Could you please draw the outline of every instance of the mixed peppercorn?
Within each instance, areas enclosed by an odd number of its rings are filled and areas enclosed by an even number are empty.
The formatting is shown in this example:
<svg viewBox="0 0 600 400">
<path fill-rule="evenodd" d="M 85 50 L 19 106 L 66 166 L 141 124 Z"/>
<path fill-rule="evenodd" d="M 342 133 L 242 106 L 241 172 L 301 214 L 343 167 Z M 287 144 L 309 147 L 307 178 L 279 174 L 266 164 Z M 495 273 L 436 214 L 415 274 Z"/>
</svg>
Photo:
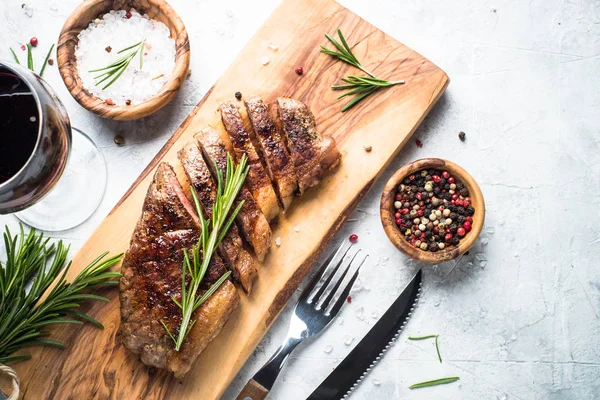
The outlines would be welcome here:
<svg viewBox="0 0 600 400">
<path fill-rule="evenodd" d="M 399 227 L 405 238 L 411 245 L 424 251 L 436 252 L 453 245 L 458 245 L 460 241 L 472 228 L 474 209 L 471 203 L 468 190 L 463 183 L 459 181 L 447 171 L 430 169 L 420 171 L 405 178 L 398 187 L 394 203 L 396 223 Z"/>
</svg>

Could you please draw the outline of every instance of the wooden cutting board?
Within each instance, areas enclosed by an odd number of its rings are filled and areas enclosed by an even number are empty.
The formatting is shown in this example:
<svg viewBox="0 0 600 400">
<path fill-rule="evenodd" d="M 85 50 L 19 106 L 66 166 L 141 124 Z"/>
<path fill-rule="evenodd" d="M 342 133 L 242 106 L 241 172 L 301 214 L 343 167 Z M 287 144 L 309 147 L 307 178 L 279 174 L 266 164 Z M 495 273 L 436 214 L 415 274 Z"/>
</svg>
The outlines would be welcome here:
<svg viewBox="0 0 600 400">
<path fill-rule="evenodd" d="M 81 327 L 65 325 L 52 328 L 52 336 L 66 344 L 66 349 L 32 348 L 32 360 L 16 364 L 25 399 L 89 399 L 93 398 L 130 399 L 167 399 L 190 398 L 206 400 L 220 397 L 264 335 L 276 317 L 337 231 L 439 98 L 449 83 L 447 75 L 434 64 L 331 0 L 284 0 L 148 166 L 78 253 L 69 274 L 70 279 L 100 253 L 109 249 L 112 254 L 126 251 L 156 165 L 161 161 L 168 161 L 182 174 L 175 152 L 199 130 L 207 125 L 223 130 L 216 107 L 223 101 L 232 99 L 237 90 L 246 95 L 257 93 L 270 101 L 279 96 L 289 96 L 307 103 L 316 116 L 320 133 L 334 136 L 343 155 L 342 165 L 317 187 L 295 201 L 289 212 L 274 228 L 274 238 L 281 237 L 281 246 L 274 245 L 264 264 L 250 296 L 241 295 L 241 302 L 220 334 L 201 355 L 193 368 L 181 383 L 163 371 L 146 367 L 130 352 L 121 345 L 119 334 L 120 317 L 118 291 L 113 288 L 102 291 L 112 302 L 85 305 L 84 309 L 106 326 L 103 331 L 88 325 Z M 393 80 L 405 79 L 406 84 L 377 93 L 346 113 L 339 112 L 345 100 L 335 100 L 339 93 L 330 89 L 340 78 L 360 71 L 319 52 L 319 45 L 330 46 L 323 34 L 333 34 L 339 26 L 360 61 L 378 77 Z M 299 77 L 293 70 L 301 64 L 305 73 Z M 271 42 L 280 48 L 275 52 L 267 47 Z M 271 59 L 266 66 L 261 62 L 264 57 Z M 365 152 L 364 146 L 372 146 L 372 152 Z"/>
</svg>

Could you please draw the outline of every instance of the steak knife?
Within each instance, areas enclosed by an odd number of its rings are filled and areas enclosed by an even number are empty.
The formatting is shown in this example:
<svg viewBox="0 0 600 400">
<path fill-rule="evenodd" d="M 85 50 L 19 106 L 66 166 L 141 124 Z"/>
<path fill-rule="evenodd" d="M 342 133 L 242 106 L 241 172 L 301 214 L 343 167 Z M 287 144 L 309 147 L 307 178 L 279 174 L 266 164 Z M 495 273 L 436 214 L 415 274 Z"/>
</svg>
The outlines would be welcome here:
<svg viewBox="0 0 600 400">
<path fill-rule="evenodd" d="M 370 330 L 366 335 L 346 357 L 306 400 L 329 400 L 346 399 L 391 346 L 404 327 L 415 308 L 421 291 L 422 271 L 419 270 L 408 285 L 375 325 Z"/>
</svg>

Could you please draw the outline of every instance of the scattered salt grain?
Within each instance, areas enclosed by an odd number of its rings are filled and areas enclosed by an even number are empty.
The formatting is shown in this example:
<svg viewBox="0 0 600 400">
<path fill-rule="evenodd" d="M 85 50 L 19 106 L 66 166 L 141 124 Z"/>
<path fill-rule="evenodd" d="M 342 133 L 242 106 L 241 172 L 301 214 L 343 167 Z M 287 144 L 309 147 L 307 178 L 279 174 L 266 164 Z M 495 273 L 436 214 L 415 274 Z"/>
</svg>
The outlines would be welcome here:
<svg viewBox="0 0 600 400">
<path fill-rule="evenodd" d="M 175 42 L 170 36 L 170 31 L 164 23 L 151 19 L 145 15 L 140 15 L 136 10 L 130 9 L 131 18 L 126 18 L 126 10 L 112 11 L 95 20 L 84 30 L 78 35 L 78 44 L 75 50 L 78 72 L 82 80 L 83 86 L 93 95 L 103 100 L 111 98 L 115 105 L 124 106 L 129 99 L 131 104 L 138 104 L 155 95 L 165 84 L 171 76 L 175 65 Z M 100 75 L 102 71 L 92 73 L 88 71 L 105 67 L 124 55 L 118 51 L 145 40 L 143 65 L 140 70 L 139 56 L 136 56 L 116 82 L 105 89 L 101 89 L 108 81 L 103 82 L 97 87 L 94 77 Z M 116 50 L 109 53 L 104 51 L 109 46 Z"/>
<path fill-rule="evenodd" d="M 482 238 L 480 241 L 482 245 L 486 246 L 489 242 L 489 239 L 487 238 Z"/>
<path fill-rule="evenodd" d="M 338 323 L 339 325 L 343 325 L 344 321 L 344 319 L 342 318 L 338 318 Z"/>
<path fill-rule="evenodd" d="M 33 8 L 30 4 L 26 3 L 23 3 L 21 6 L 24 12 L 28 17 L 32 17 L 34 9 Z"/>
<path fill-rule="evenodd" d="M 296 226 L 295 228 L 294 226 L 294 231 L 297 232 L 301 231 L 300 230 L 300 228 Z"/>
<path fill-rule="evenodd" d="M 380 380 L 376 378 L 373 378 L 372 381 L 373 385 L 378 386 L 381 384 Z"/>
<path fill-rule="evenodd" d="M 269 43 L 268 46 L 268 48 L 275 52 L 279 51 L 278 50 L 278 46 L 275 45 L 271 43 Z"/>
<path fill-rule="evenodd" d="M 276 246 L 280 246 L 281 244 L 281 238 L 279 237 L 278 236 L 275 240 L 275 242 Z"/>
<path fill-rule="evenodd" d="M 54 2 L 52 3 L 51 3 L 49 7 L 51 11 L 58 11 L 58 5 Z"/>
<path fill-rule="evenodd" d="M 332 352 L 333 347 L 332 345 L 328 345 L 324 348 L 324 352 L 328 354 Z"/>
<path fill-rule="evenodd" d="M 485 268 L 487 264 L 487 261 L 483 260 L 482 260 L 479 265 L 480 265 L 481 268 Z"/>
<path fill-rule="evenodd" d="M 231 9 L 227 9 L 226 12 L 227 17 L 232 18 L 234 15 L 233 11 Z"/>
<path fill-rule="evenodd" d="M 263 57 L 261 60 L 262 65 L 265 66 L 268 64 L 269 64 L 270 60 L 268 57 Z"/>
<path fill-rule="evenodd" d="M 371 315 L 371 316 L 373 319 L 377 319 L 379 315 L 377 311 L 373 311 Z"/>
<path fill-rule="evenodd" d="M 344 340 L 345 345 L 350 346 L 352 343 L 354 339 L 354 337 L 349 335 L 345 335 Z"/>
<path fill-rule="evenodd" d="M 482 253 L 479 253 L 475 254 L 475 259 L 479 261 L 483 261 L 486 260 L 485 255 Z"/>
<path fill-rule="evenodd" d="M 494 234 L 495 230 L 496 229 L 492 227 L 488 227 L 486 230 L 487 233 L 491 235 L 492 234 Z"/>
</svg>

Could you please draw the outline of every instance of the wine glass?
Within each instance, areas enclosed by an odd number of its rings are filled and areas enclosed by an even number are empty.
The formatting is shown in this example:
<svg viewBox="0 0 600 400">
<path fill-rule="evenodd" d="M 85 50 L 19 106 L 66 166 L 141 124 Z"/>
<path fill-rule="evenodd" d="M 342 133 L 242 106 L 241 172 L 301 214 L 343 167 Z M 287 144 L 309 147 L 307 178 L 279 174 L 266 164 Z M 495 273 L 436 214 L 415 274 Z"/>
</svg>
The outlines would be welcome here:
<svg viewBox="0 0 600 400">
<path fill-rule="evenodd" d="M 0 214 L 12 213 L 23 222 L 37 229 L 48 231 L 59 231 L 72 228 L 87 220 L 97 208 L 104 194 L 107 174 L 106 163 L 101 153 L 89 137 L 79 130 L 72 128 L 66 110 L 50 86 L 37 74 L 19 65 L 0 61 Z"/>
</svg>

